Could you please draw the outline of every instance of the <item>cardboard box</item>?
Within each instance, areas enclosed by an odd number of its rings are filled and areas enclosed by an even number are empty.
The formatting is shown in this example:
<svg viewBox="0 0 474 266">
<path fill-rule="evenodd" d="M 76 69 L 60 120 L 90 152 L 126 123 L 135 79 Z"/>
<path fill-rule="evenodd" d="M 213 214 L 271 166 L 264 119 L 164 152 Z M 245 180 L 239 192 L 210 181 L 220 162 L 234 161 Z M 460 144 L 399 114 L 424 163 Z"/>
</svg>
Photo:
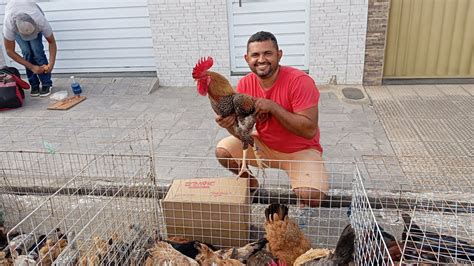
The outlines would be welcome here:
<svg viewBox="0 0 474 266">
<path fill-rule="evenodd" d="M 226 178 L 206 178 L 198 179 L 174 180 L 162 204 L 168 236 L 183 236 L 191 240 L 197 240 L 215 245 L 219 247 L 239 247 L 248 243 L 249 239 L 250 213 L 250 198 L 247 180 L 233 177 Z"/>
</svg>

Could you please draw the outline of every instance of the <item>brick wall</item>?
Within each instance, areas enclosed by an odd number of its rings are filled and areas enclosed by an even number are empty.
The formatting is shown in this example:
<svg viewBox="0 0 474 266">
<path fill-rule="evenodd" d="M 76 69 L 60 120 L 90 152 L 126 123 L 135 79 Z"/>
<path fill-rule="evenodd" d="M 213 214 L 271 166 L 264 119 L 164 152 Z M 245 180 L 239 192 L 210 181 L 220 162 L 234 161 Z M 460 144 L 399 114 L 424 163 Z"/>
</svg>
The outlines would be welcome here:
<svg viewBox="0 0 474 266">
<path fill-rule="evenodd" d="M 364 76 L 363 83 L 365 85 L 379 85 L 382 83 L 384 58 L 385 50 L 385 45 L 389 12 L 390 0 L 369 0 L 368 22 L 367 29 L 366 47 L 365 54 Z"/>
<path fill-rule="evenodd" d="M 148 0 L 151 27 L 152 31 L 157 73 L 161 86 L 178 86 L 193 85 L 194 81 L 191 76 L 192 70 L 198 58 L 202 56 L 212 55 L 215 61 L 214 70 L 229 77 L 230 71 L 230 62 L 228 32 L 228 25 L 226 0 Z"/>
<path fill-rule="evenodd" d="M 228 77 L 234 85 L 240 77 L 230 77 L 230 62 L 227 8 L 227 0 L 221 0 L 213 1 L 207 0 L 148 0 L 158 78 L 161 86 L 186 86 L 195 84 L 190 75 L 197 58 L 211 54 L 215 60 L 214 70 Z M 326 84 L 332 75 L 336 75 L 339 84 L 362 84 L 368 0 L 311 0 L 310 43 L 310 74 L 318 84 Z"/>
<path fill-rule="evenodd" d="M 368 0 L 311 0 L 310 45 L 310 73 L 316 80 L 317 84 L 327 84 L 332 75 L 336 75 L 338 84 L 361 84 L 363 76 L 365 38 L 367 21 L 367 14 Z"/>
</svg>

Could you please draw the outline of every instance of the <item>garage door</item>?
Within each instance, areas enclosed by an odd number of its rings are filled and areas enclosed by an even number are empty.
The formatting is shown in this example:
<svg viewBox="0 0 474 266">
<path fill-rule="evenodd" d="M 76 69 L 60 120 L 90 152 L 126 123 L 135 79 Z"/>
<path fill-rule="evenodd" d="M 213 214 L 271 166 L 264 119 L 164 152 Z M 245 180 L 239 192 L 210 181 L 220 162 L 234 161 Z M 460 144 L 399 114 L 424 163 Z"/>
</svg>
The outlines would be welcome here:
<svg viewBox="0 0 474 266">
<path fill-rule="evenodd" d="M 280 46 L 284 53 L 281 63 L 284 65 L 290 65 L 305 71 L 309 70 L 309 23 L 310 5 L 309 0 L 277 1 L 264 0 L 228 0 L 229 27 L 230 41 L 231 68 L 232 74 L 241 74 L 250 72 L 243 56 L 246 52 L 246 44 L 249 37 L 254 33 L 262 30 L 271 32 L 275 34 Z"/>
<path fill-rule="evenodd" d="M 384 79 L 398 78 L 474 78 L 474 0 L 391 0 L 384 71 Z"/>
<path fill-rule="evenodd" d="M 55 0 L 46 2 L 38 2 L 50 22 L 57 40 L 58 50 L 57 60 L 54 73 L 116 72 L 155 71 L 155 63 L 153 53 L 153 48 L 147 4 L 146 0 L 113 1 L 109 0 L 101 1 Z M 23 69 L 9 58 L 3 51 L 7 65 L 13 65 Z M 1 22 L 2 24 L 5 4 L 1 4 Z M 17 44 L 18 53 L 20 52 Z"/>
</svg>

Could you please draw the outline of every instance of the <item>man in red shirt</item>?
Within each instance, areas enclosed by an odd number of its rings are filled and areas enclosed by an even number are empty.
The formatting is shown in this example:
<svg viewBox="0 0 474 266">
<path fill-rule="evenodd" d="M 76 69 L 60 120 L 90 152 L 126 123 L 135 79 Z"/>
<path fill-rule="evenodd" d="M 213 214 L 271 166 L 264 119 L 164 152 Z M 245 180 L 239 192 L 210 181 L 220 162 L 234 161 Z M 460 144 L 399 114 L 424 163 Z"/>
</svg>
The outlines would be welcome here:
<svg viewBox="0 0 474 266">
<path fill-rule="evenodd" d="M 322 159 L 322 148 L 319 142 L 320 136 L 318 124 L 318 108 L 319 92 L 312 78 L 302 71 L 291 67 L 279 65 L 282 54 L 275 37 L 272 33 L 262 31 L 256 33 L 249 38 L 245 58 L 252 72 L 240 80 L 237 86 L 237 91 L 257 98 L 256 102 L 257 122 L 254 137 L 257 154 L 250 150 L 247 155 L 250 164 L 256 166 L 255 158 L 263 160 L 263 163 L 272 168 L 278 168 L 287 172 L 293 190 L 303 204 L 314 207 L 318 206 L 328 191 L 328 179 Z M 229 136 L 218 143 L 216 150 L 216 155 L 222 165 L 237 173 L 239 168 L 240 161 L 235 158 L 242 158 L 242 142 L 233 136 Z M 222 127 L 227 128 L 231 127 L 235 118 L 231 116 L 225 118 L 217 117 L 216 122 Z M 258 181 L 252 177 L 250 184 L 254 188 L 258 187 Z"/>
</svg>

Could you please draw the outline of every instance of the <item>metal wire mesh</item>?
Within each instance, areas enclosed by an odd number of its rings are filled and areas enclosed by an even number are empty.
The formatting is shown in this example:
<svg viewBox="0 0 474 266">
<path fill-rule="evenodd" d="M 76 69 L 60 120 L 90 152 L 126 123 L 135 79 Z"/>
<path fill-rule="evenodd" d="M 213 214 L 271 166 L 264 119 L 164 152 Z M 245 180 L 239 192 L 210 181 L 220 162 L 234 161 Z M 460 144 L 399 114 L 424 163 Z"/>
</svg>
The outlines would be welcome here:
<svg viewBox="0 0 474 266">
<path fill-rule="evenodd" d="M 109 260 L 119 264 L 124 263 L 136 246 L 142 247 L 152 235 L 153 227 L 157 224 L 156 205 L 156 193 L 153 176 L 150 171 L 151 161 L 149 156 L 127 156 L 103 155 L 90 162 L 70 180 L 33 210 L 27 217 L 10 230 L 8 236 L 10 242 L 12 232 L 24 234 L 33 239 L 35 243 L 45 245 L 47 239 L 55 239 L 49 248 L 49 252 L 39 252 L 39 261 L 53 261 L 59 257 L 51 250 L 60 249 L 66 258 L 60 259 L 70 263 L 81 259 L 88 260 Z M 106 258 L 102 256 L 100 246 L 103 242 L 107 248 L 109 239 L 114 240 L 117 250 L 125 249 L 123 254 L 117 251 Z M 69 245 L 60 247 L 61 243 L 53 237 L 58 229 L 65 235 L 76 235 L 67 239 Z M 28 254 L 36 257 L 33 250 Z M 42 236 L 46 234 L 47 238 L 42 240 Z M 24 247 L 28 249 L 32 246 Z"/>
<path fill-rule="evenodd" d="M 129 130 L 107 146 L 106 150 L 96 154 L 21 152 L 3 152 L 2 156 L 8 160 L 2 168 L 4 180 L 8 185 L 3 187 L 2 197 L 10 197 L 5 203 L 9 204 L 6 213 L 14 213 L 19 204 L 29 204 L 29 208 L 18 208 L 18 217 L 12 215 L 11 219 L 19 218 L 24 211 L 33 208 L 31 212 L 11 229 L 7 235 L 10 245 L 10 250 L 14 256 L 27 254 L 43 265 L 49 265 L 53 262 L 62 265 L 80 261 L 91 264 L 106 262 L 120 265 L 130 262 L 132 252 L 136 253 L 134 259 L 139 260 L 144 258 L 141 250 L 134 247 L 142 247 L 153 235 L 153 230 L 158 225 L 157 206 L 158 191 L 155 185 L 153 158 L 150 153 L 151 145 L 150 129 L 144 125 Z"/>
<path fill-rule="evenodd" d="M 324 174 L 329 177 L 329 192 L 327 198 L 321 202 L 322 208 L 302 207 L 291 188 L 288 175 L 302 170 L 290 166 L 294 164 L 321 164 L 321 162 L 307 161 L 280 161 L 274 160 L 266 162 L 272 164 L 273 168 L 267 168 L 263 171 L 256 168 L 250 170 L 259 178 L 260 186 L 251 201 L 240 204 L 251 218 L 239 223 L 249 223 L 240 229 L 235 226 L 231 231 L 248 230 L 240 233 L 236 232 L 235 236 L 225 236 L 221 237 L 217 234 L 211 238 L 201 226 L 193 226 L 193 224 L 200 224 L 199 218 L 193 219 L 193 214 L 200 218 L 203 214 L 194 214 L 190 206 L 178 205 L 171 207 L 170 213 L 183 213 L 187 220 L 186 224 L 181 228 L 181 232 L 185 232 L 185 226 L 194 227 L 201 230 L 188 230 L 187 235 L 190 239 L 211 240 L 217 245 L 221 244 L 222 239 L 241 240 L 246 243 L 257 240 L 263 236 L 265 232 L 263 226 L 265 220 L 264 209 L 271 203 L 287 204 L 289 208 L 289 216 L 297 221 L 311 241 L 314 247 L 329 248 L 334 247 L 343 228 L 349 223 L 348 208 L 350 206 L 353 174 L 353 163 L 325 163 Z M 199 180 L 203 178 L 213 179 L 223 177 L 233 180 L 237 177 L 219 164 L 215 158 L 191 158 L 155 156 L 157 178 L 161 186 L 167 186 L 175 180 Z M 220 221 L 223 216 L 229 214 L 228 210 L 224 211 L 223 204 L 217 204 L 216 209 Z M 211 195 L 196 195 L 195 202 L 208 202 Z M 224 184 L 221 190 L 226 191 L 235 190 L 236 183 Z M 284 164 L 290 164 L 288 172 L 278 169 Z M 194 207 L 206 213 L 206 208 L 201 204 Z M 209 225 L 214 221 L 210 218 Z M 185 193 L 191 193 L 187 190 L 181 193 Z M 217 226 L 216 230 L 221 228 Z"/>
<path fill-rule="evenodd" d="M 36 118 L 7 118 L 0 118 L 2 125 L 1 129 L 3 136 L 0 140 L 0 196 L 2 200 L 2 206 L 7 214 L 5 225 L 9 228 L 15 225 L 47 197 L 56 191 L 91 162 L 95 160 L 102 155 L 115 158 L 124 164 L 127 162 L 136 163 L 132 160 L 123 160 L 119 156 L 146 155 L 150 156 L 152 139 L 151 130 L 145 121 L 113 119 L 74 119 L 70 120 L 64 119 Z"/>
<path fill-rule="evenodd" d="M 113 149 L 122 153 L 132 148 L 127 146 L 127 141 L 119 141 L 131 133 L 131 131 L 141 128 L 148 121 L 133 119 L 103 118 L 94 118 L 72 117 L 62 116 L 64 117 L 0 117 L 0 134 L 2 137 L 0 140 L 0 151 L 17 151 L 42 152 L 50 154 L 59 153 L 92 154 L 100 154 L 107 150 Z M 149 152 L 148 146 L 139 146 L 135 144 L 133 152 Z"/>
<path fill-rule="evenodd" d="M 358 166 L 354 170 L 354 175 L 355 179 L 353 184 L 352 205 L 351 223 L 356 233 L 356 241 L 355 258 L 357 265 L 392 265 L 394 264 L 387 246 L 387 239 L 384 238 L 383 232 L 383 228 L 378 225 L 372 206 L 364 186 L 364 181 Z"/>
<path fill-rule="evenodd" d="M 437 165 L 427 166 L 415 166 L 418 158 L 396 158 L 381 157 L 366 159 L 364 163 L 364 179 L 365 191 L 374 208 L 374 214 L 379 225 L 395 237 L 396 243 L 392 243 L 394 248 L 390 251 L 396 262 L 405 263 L 426 263 L 430 264 L 449 263 L 472 264 L 474 260 L 474 243 L 471 238 L 474 233 L 474 187 L 471 181 L 460 183 L 449 182 L 450 174 L 458 174 L 472 180 L 472 167 L 458 167 L 447 162 L 441 162 Z M 387 243 L 390 249 L 391 244 Z"/>
<path fill-rule="evenodd" d="M 289 205 L 289 215 L 302 229 L 314 248 L 334 248 L 344 227 L 350 222 L 357 234 L 355 259 L 357 264 L 370 265 L 376 264 L 389 265 L 396 263 L 472 263 L 474 250 L 472 246 L 474 201 L 472 183 L 446 186 L 438 182 L 449 173 L 469 175 L 470 169 L 457 169 L 450 165 L 422 169 L 414 167 L 412 161 L 389 157 L 365 157 L 362 164 L 325 162 L 323 167 L 310 168 L 310 175 L 327 175 L 329 188 L 327 195 L 319 208 L 302 207 L 291 186 L 290 176 L 302 173 L 302 166 L 322 164 L 314 161 L 266 161 L 274 167 L 263 170 L 251 166 L 251 170 L 258 178 L 261 186 L 251 198 L 245 184 L 225 183 L 218 193 L 190 195 L 182 186 L 177 192 L 193 201 L 166 206 L 166 197 L 172 183 L 183 180 L 192 186 L 205 186 L 218 178 L 236 181 L 235 177 L 214 158 L 156 156 L 153 152 L 152 131 L 145 123 L 136 120 L 78 119 L 70 124 L 49 119 L 30 120 L 8 118 L 7 138 L 0 140 L 0 170 L 2 203 L 7 213 L 7 225 L 14 226 L 13 230 L 23 234 L 26 239 L 16 243 L 26 249 L 33 243 L 44 243 L 50 238 L 48 251 L 42 256 L 44 265 L 47 260 L 95 262 L 112 262 L 120 264 L 141 263 L 146 246 L 159 235 L 166 238 L 178 234 L 194 240 L 203 240 L 221 247 L 241 245 L 264 237 L 264 211 L 270 202 Z M 67 247 L 61 240 L 69 235 Z M 32 249 L 29 254 L 41 253 Z M 217 196 L 217 202 L 208 200 Z"/>
<path fill-rule="evenodd" d="M 472 204 L 467 204 L 458 202 L 456 207 L 451 204 L 447 204 L 430 199 L 418 199 L 412 212 L 403 212 L 402 217 L 404 225 L 402 236 L 403 251 L 402 254 L 402 261 L 412 263 L 433 263 L 438 264 L 443 263 L 474 264 L 474 245 L 472 238 L 474 231 L 474 209 Z"/>
</svg>

